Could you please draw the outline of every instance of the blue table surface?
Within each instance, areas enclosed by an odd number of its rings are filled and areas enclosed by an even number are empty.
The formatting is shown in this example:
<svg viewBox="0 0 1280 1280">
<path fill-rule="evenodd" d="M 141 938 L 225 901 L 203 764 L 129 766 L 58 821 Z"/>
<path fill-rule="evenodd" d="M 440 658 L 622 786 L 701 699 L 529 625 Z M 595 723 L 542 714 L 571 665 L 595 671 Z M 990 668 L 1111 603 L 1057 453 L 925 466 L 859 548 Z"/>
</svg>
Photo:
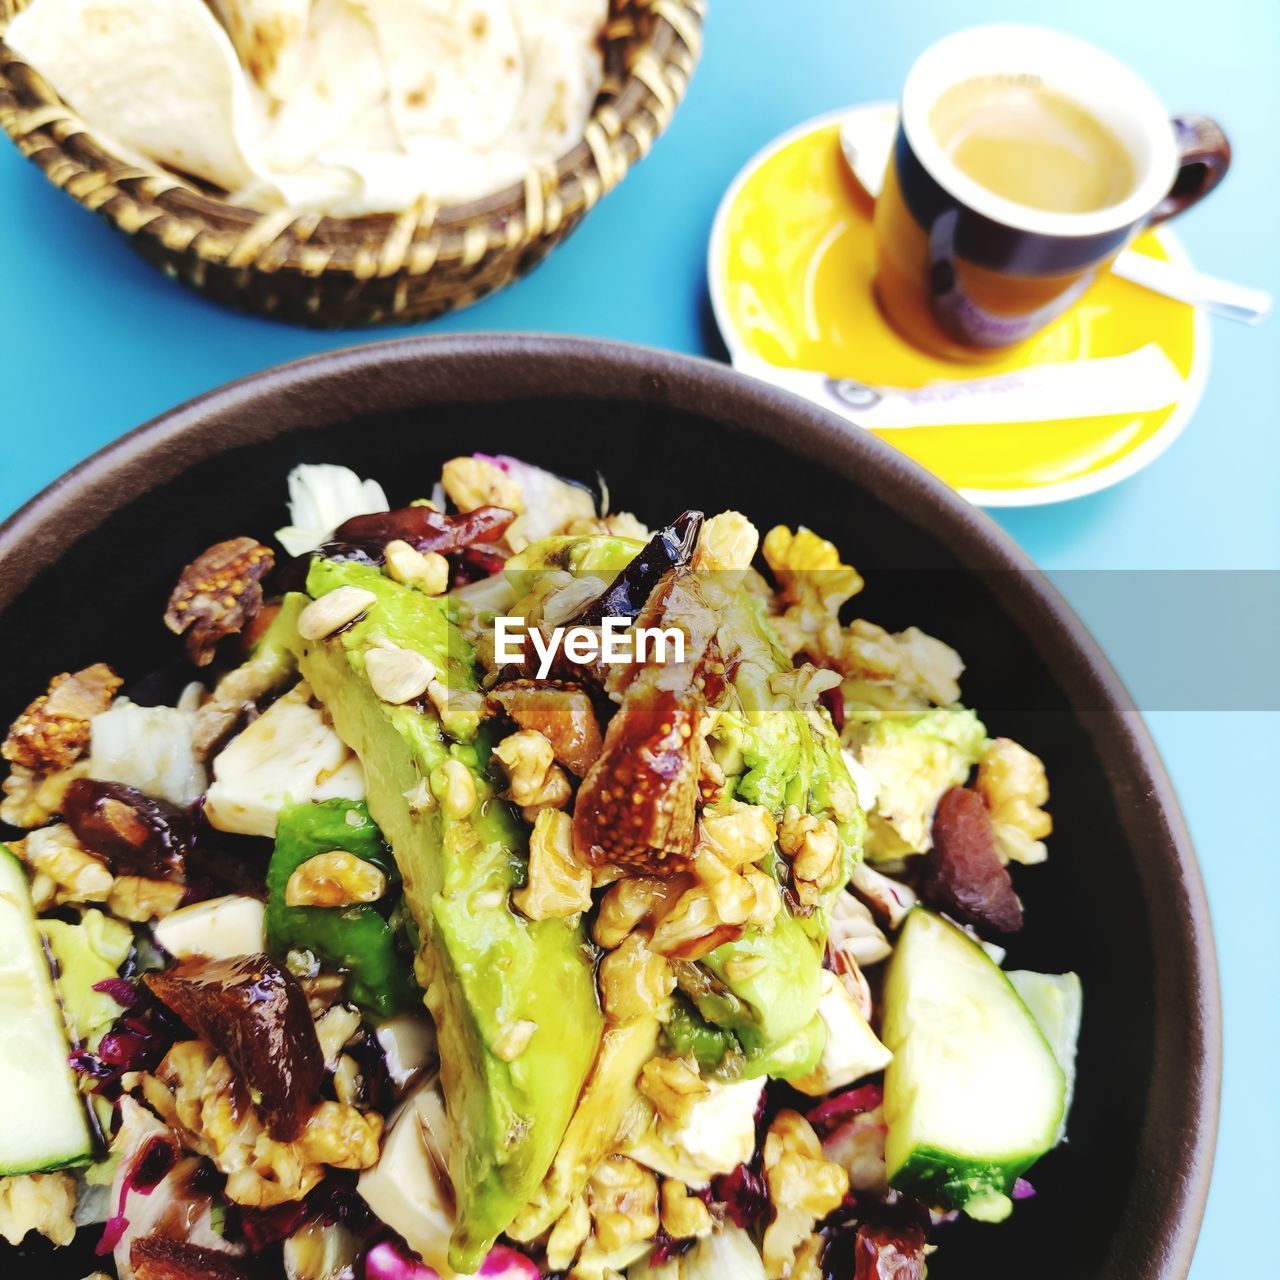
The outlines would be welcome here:
<svg viewBox="0 0 1280 1280">
<path fill-rule="evenodd" d="M 539 330 L 604 336 L 695 353 L 713 352 L 705 299 L 704 248 L 717 201 L 740 165 L 775 134 L 812 115 L 855 102 L 894 96 L 913 57 L 926 43 L 957 26 L 1002 20 L 1039 21 L 1103 44 L 1144 73 L 1173 109 L 1210 111 L 1224 123 L 1236 147 L 1237 164 L 1225 187 L 1178 226 L 1201 268 L 1280 292 L 1280 259 L 1274 249 L 1280 166 L 1275 130 L 1280 113 L 1280 7 L 1272 0 L 1221 0 L 1209 10 L 1191 0 L 1078 0 L 1070 6 L 1036 0 L 938 0 L 873 4 L 844 0 L 711 0 L 705 55 L 686 103 L 655 152 L 541 269 L 505 293 L 430 327 L 435 331 Z M 336 335 L 305 332 L 225 312 L 165 280 L 135 257 L 114 233 L 55 191 L 6 144 L 0 153 L 0 511 L 10 511 L 83 456 L 151 416 L 223 382 L 293 357 L 396 333 Z M 1255 1273 L 1269 1250 L 1258 1214 L 1268 1188 L 1257 1183 L 1280 1139 L 1280 1092 L 1274 1085 L 1280 1046 L 1280 932 L 1273 917 L 1280 897 L 1280 850 L 1273 813 L 1280 713 L 1209 699 L 1209 706 L 1167 698 L 1147 714 L 1195 835 L 1215 917 L 1226 1011 L 1226 1072 L 1216 1174 L 1193 1276 L 1199 1280 Z M 1059 506 L 1000 514 L 998 520 L 1065 588 L 1129 678 L 1141 677 L 1144 658 L 1112 610 L 1097 605 L 1079 570 L 1280 570 L 1280 419 L 1275 400 L 1280 359 L 1280 318 L 1256 330 L 1213 322 L 1214 362 L 1205 400 L 1182 438 L 1146 472 L 1105 493 Z M 1211 620 L 1199 642 L 1203 667 L 1238 661 L 1232 635 L 1216 636 Z M 1248 591 L 1275 590 L 1275 576 L 1247 578 Z M 1088 850 L 1058 850 L 1055 856 L 1088 857 Z"/>
</svg>

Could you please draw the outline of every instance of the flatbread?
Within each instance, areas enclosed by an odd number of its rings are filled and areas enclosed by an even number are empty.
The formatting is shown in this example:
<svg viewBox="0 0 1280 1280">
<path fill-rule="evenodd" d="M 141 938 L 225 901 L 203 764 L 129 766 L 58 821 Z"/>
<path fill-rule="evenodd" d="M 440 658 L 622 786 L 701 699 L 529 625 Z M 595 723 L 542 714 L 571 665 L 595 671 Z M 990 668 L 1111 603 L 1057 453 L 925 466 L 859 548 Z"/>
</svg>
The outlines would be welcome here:
<svg viewBox="0 0 1280 1280">
<path fill-rule="evenodd" d="M 94 130 L 126 152 L 232 191 L 252 182 L 257 168 L 255 109 L 239 62 L 227 34 L 202 0 L 37 0 L 10 22 L 4 37 L 12 50 L 39 70 Z"/>
<path fill-rule="evenodd" d="M 509 0 L 359 0 L 374 25 L 388 76 L 391 114 L 403 143 L 422 135 L 451 139 L 470 147 L 485 149 L 496 145 L 512 125 L 522 92 L 523 61 Z"/>
<path fill-rule="evenodd" d="M 276 100 L 283 101 L 293 94 L 297 85 L 313 0 L 210 0 L 230 35 L 241 63 L 259 87 Z"/>
<path fill-rule="evenodd" d="M 10 26 L 6 37 L 125 158 L 138 157 L 219 186 L 238 204 L 265 210 L 285 207 L 340 216 L 402 211 L 424 197 L 437 204 L 466 203 L 520 181 L 532 167 L 554 161 L 580 140 L 603 76 L 598 36 L 609 12 L 609 0 L 210 0 L 228 26 L 221 26 L 204 0 L 35 0 Z"/>
<path fill-rule="evenodd" d="M 389 109 L 387 75 L 373 27 L 363 9 L 351 0 L 315 0 L 300 50 L 293 91 L 287 100 L 274 105 L 265 143 L 268 164 L 284 173 L 296 173 L 326 149 L 334 147 L 394 152 L 400 147 Z"/>
</svg>

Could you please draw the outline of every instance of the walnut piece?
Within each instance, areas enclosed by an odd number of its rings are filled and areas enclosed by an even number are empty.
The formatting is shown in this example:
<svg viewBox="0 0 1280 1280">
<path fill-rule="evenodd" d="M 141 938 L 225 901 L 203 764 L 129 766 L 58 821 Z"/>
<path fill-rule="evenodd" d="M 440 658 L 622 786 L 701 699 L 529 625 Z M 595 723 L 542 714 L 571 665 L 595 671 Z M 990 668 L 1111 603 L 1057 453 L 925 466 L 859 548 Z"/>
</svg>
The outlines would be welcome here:
<svg viewBox="0 0 1280 1280">
<path fill-rule="evenodd" d="M 194 665 L 205 666 L 212 661 L 218 642 L 227 636 L 239 634 L 255 619 L 263 604 L 262 580 L 274 566 L 274 551 L 248 537 L 238 537 L 214 545 L 185 567 L 170 598 L 164 619 L 166 626 L 175 634 L 184 636 L 187 653 Z"/>
<path fill-rule="evenodd" d="M 285 902 L 288 907 L 339 907 L 375 902 L 385 894 L 387 886 L 386 874 L 375 865 L 345 850 L 334 850 L 314 855 L 301 863 L 291 874 L 286 885 Z"/>
</svg>

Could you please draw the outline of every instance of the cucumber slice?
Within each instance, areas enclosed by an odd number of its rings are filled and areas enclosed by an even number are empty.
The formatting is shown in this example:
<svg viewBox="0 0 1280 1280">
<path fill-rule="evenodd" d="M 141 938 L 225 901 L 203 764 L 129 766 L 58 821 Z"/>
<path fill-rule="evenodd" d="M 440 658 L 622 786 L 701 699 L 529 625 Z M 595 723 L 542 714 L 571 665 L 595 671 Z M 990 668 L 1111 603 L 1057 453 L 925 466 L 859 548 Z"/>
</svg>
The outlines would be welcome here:
<svg viewBox="0 0 1280 1280">
<path fill-rule="evenodd" d="M 1063 1070 L 1030 1011 L 997 965 L 957 927 L 919 907 L 905 921 L 885 979 L 882 1039 L 894 1055 L 885 1077 L 886 1161 L 890 1184 L 931 1204 L 961 1210 L 980 1220 L 999 1221 L 1011 1212 L 1010 1192 L 1017 1177 L 1054 1145 L 1065 1107 L 1066 1085 Z"/>
<path fill-rule="evenodd" d="M 69 1048 L 49 969 L 37 929 L 28 883 L 22 866 L 6 847 L 0 844 L 0 1176 L 49 1171 L 91 1161 L 92 1143 L 86 1112 L 67 1061 Z"/>
<path fill-rule="evenodd" d="M 1078 1037 L 1082 1019 L 1082 985 L 1078 976 L 1072 972 L 1059 975 L 1025 971 L 1008 971 L 1007 976 L 1031 1012 L 1053 1050 L 1065 1075 L 1066 1086 L 1063 1118 L 1055 1141 L 1060 1142 L 1065 1138 L 1067 1122 L 1074 1091 Z"/>
</svg>

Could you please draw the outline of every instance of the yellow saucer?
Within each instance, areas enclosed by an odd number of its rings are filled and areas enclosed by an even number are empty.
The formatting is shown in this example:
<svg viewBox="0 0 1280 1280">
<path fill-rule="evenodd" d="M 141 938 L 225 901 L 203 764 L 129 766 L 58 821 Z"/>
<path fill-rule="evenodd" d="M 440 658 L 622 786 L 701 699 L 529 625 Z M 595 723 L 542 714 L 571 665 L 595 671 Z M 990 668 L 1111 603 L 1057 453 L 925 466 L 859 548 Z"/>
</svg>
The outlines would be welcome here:
<svg viewBox="0 0 1280 1280">
<path fill-rule="evenodd" d="M 1209 359 L 1208 325 L 1196 309 L 1107 274 L 1072 309 L 1041 334 L 1007 355 L 972 363 L 951 362 L 923 354 L 902 340 L 881 315 L 870 288 L 874 269 L 872 201 L 848 171 L 838 144 L 843 111 L 807 122 L 772 143 L 743 169 L 720 204 L 709 247 L 709 286 L 716 319 L 735 364 L 753 356 L 775 365 L 816 370 L 874 385 L 918 387 L 935 380 L 981 377 L 1043 363 L 1124 354 L 1153 341 L 1162 347 L 1186 382 L 1179 402 L 1153 412 L 1031 423 L 884 430 L 876 433 L 982 506 L 1025 506 L 1057 501 L 1101 490 L 1139 471 L 1173 442 L 1201 395 Z M 1158 258 L 1186 260 L 1183 251 L 1167 228 L 1143 234 L 1131 248 Z"/>
</svg>

